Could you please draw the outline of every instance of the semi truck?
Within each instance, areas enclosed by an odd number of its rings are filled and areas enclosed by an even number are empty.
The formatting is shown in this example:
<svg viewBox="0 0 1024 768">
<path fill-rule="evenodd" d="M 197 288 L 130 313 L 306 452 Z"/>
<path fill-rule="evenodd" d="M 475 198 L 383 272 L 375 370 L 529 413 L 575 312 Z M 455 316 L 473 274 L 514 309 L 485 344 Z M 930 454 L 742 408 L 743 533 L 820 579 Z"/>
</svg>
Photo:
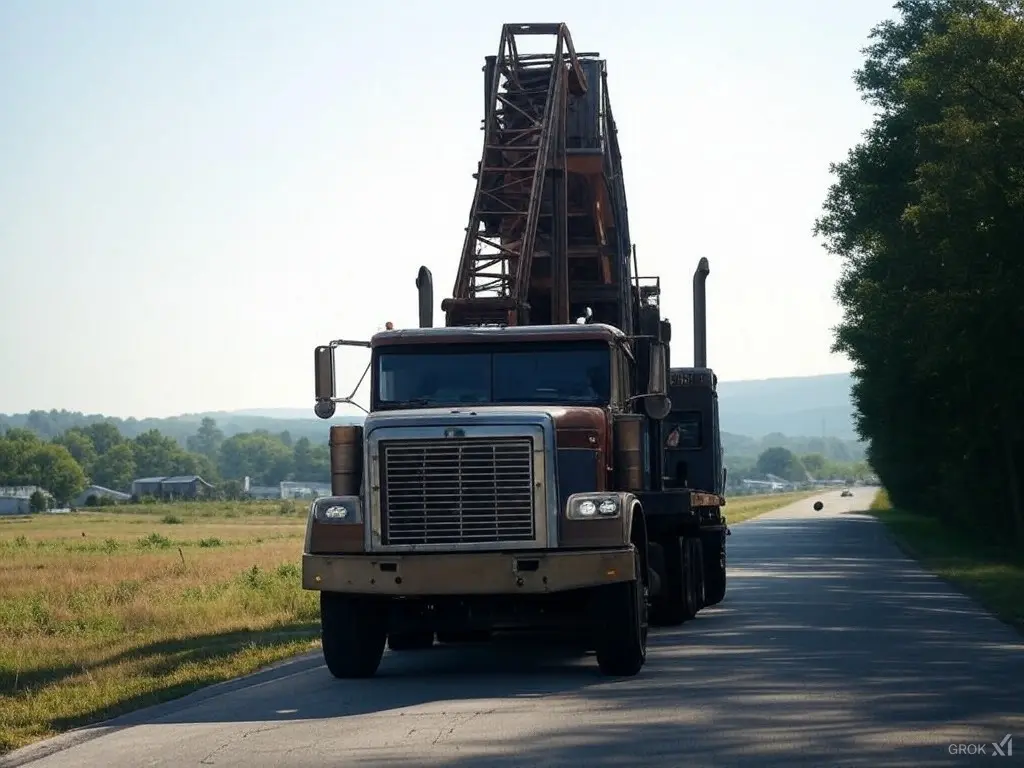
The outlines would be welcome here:
<svg viewBox="0 0 1024 768">
<path fill-rule="evenodd" d="M 369 372 L 369 404 L 363 424 L 330 426 L 332 492 L 311 504 L 302 559 L 303 588 L 319 591 L 323 657 L 335 678 L 370 677 L 379 669 L 385 647 L 399 651 L 523 630 L 567 631 L 585 639 L 604 675 L 635 676 L 645 665 L 649 627 L 681 624 L 726 596 L 725 472 L 718 417 L 717 378 L 707 364 L 705 283 L 711 267 L 702 257 L 693 276 L 694 360 L 690 367 L 671 367 L 671 322 L 661 316 L 661 278 L 640 276 L 629 229 L 620 150 L 609 94 L 606 61 L 598 54 L 576 53 L 567 26 L 560 24 L 504 24 L 497 55 L 485 58 L 485 138 L 453 295 L 441 302 L 446 324 L 434 327 L 433 273 L 424 265 L 417 276 L 419 327 L 380 330 L 369 341 L 337 339 L 314 349 L 316 415 L 330 420 L 339 403 L 350 403 Z M 370 360 L 352 395 L 338 397 L 335 352 L 339 345 L 366 347 Z M 519 54 L 524 36 L 553 39 L 550 54 Z"/>
</svg>

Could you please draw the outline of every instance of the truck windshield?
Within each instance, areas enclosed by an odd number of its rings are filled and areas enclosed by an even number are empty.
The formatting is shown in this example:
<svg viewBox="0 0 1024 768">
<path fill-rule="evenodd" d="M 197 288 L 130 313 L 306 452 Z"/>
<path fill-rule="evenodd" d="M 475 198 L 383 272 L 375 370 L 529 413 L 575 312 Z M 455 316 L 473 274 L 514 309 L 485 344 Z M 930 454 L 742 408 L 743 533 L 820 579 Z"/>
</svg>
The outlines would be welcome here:
<svg viewBox="0 0 1024 768">
<path fill-rule="evenodd" d="M 604 405 L 610 400 L 610 348 L 605 342 L 504 345 L 499 348 L 474 345 L 431 345 L 428 352 L 423 345 L 414 348 L 388 347 L 379 350 L 376 362 L 376 400 L 380 407 L 411 405 L 441 405 L 475 403 L 534 403 Z"/>
</svg>

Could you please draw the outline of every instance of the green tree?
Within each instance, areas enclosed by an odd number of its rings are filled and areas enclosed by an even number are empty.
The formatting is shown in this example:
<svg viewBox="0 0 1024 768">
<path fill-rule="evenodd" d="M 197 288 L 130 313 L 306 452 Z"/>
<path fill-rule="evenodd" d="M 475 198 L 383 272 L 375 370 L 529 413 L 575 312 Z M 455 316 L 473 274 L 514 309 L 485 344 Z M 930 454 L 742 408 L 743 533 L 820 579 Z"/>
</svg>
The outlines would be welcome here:
<svg viewBox="0 0 1024 768">
<path fill-rule="evenodd" d="M 844 270 L 836 291 L 845 315 L 837 331 L 835 349 L 853 359 L 858 430 L 870 443 L 868 457 L 896 504 L 938 514 L 985 514 L 995 527 L 1024 539 L 1020 469 L 1024 456 L 1024 404 L 1018 394 L 1024 377 L 1024 352 L 1004 335 L 1024 324 L 1024 267 L 1018 253 L 1024 234 L 1024 103 L 1019 86 L 1024 79 L 1024 17 L 1020 3 L 979 0 L 906 0 L 895 5 L 901 16 L 878 26 L 856 81 L 866 100 L 879 108 L 874 124 L 845 162 L 832 167 L 836 178 L 816 227 L 831 252 L 843 258 Z M 972 498 L 972 505 L 949 504 L 949 498 Z"/>
<path fill-rule="evenodd" d="M 31 513 L 40 513 L 46 511 L 48 505 L 46 496 L 40 490 L 36 490 L 30 495 L 29 502 L 29 508 Z"/>
<path fill-rule="evenodd" d="M 195 435 L 188 438 L 186 443 L 189 451 L 206 457 L 216 462 L 219 455 L 220 448 L 225 438 L 223 431 L 219 429 L 214 418 L 204 417 Z"/>
<path fill-rule="evenodd" d="M 11 443 L 26 443 L 30 445 L 40 445 L 42 442 L 38 435 L 30 429 L 22 428 L 11 428 L 4 434 L 4 439 Z"/>
<path fill-rule="evenodd" d="M 819 479 L 826 473 L 828 463 L 825 457 L 819 453 L 804 454 L 800 459 L 801 463 L 812 476 Z"/>
<path fill-rule="evenodd" d="M 178 443 L 171 438 L 165 436 L 155 429 L 151 429 L 139 435 L 130 442 L 136 466 L 136 471 L 140 477 L 152 477 L 176 474 L 173 467 L 175 459 L 181 454 L 182 450 Z"/>
<path fill-rule="evenodd" d="M 90 474 L 97 458 L 97 451 L 91 438 L 79 428 L 73 428 L 53 439 L 54 443 L 65 446 L 71 454 L 87 474 Z"/>
<path fill-rule="evenodd" d="M 788 449 L 781 447 L 772 447 L 761 453 L 756 461 L 756 470 L 763 475 L 773 474 L 789 481 L 798 481 L 806 479 L 806 471 L 798 458 Z"/>
<path fill-rule="evenodd" d="M 116 425 L 108 420 L 87 425 L 80 428 L 81 433 L 88 437 L 92 442 L 97 454 L 102 455 L 106 453 L 113 447 L 123 442 L 124 438 Z"/>
<path fill-rule="evenodd" d="M 234 435 L 223 442 L 221 449 L 219 470 L 223 477 L 237 479 L 249 476 L 255 485 L 273 485 L 292 476 L 294 465 L 293 452 L 276 437 L 263 431 Z"/>
<path fill-rule="evenodd" d="M 135 458 L 131 443 L 123 442 L 115 445 L 97 459 L 93 467 L 91 478 L 94 483 L 104 487 L 127 492 L 137 475 Z"/>
<path fill-rule="evenodd" d="M 295 478 L 299 480 L 329 482 L 330 476 L 330 461 L 329 446 L 325 444 L 313 445 L 308 438 L 303 437 L 295 442 L 293 448 L 294 472 Z"/>
<path fill-rule="evenodd" d="M 76 494 L 85 488 L 87 480 L 81 467 L 63 446 L 51 444 L 38 443 L 29 449 L 25 461 L 31 483 L 46 489 L 52 494 L 58 503 L 65 504 Z"/>
<path fill-rule="evenodd" d="M 26 462 L 28 451 L 23 443 L 15 440 L 10 440 L 6 438 L 0 440 L 0 485 L 11 486 L 17 486 L 29 484 L 28 468 Z"/>
</svg>

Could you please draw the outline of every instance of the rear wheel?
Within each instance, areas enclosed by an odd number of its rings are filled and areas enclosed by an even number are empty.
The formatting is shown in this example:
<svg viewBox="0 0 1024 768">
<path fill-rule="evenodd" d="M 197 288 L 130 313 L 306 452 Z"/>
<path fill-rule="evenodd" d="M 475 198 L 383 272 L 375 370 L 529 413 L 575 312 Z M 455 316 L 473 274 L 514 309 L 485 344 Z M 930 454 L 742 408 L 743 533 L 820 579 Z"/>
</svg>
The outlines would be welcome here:
<svg viewBox="0 0 1024 768">
<path fill-rule="evenodd" d="M 682 540 L 676 536 L 668 536 L 658 540 L 650 549 L 652 564 L 660 579 L 660 590 L 652 605 L 652 621 L 659 626 L 674 626 L 682 623 L 685 619 L 685 581 L 683 567 Z"/>
<path fill-rule="evenodd" d="M 724 598 L 727 586 L 726 567 L 726 554 L 724 544 L 724 535 L 713 544 L 709 541 L 705 541 L 705 548 L 706 554 L 704 560 L 705 602 L 706 606 L 712 606 L 721 602 Z"/>
<path fill-rule="evenodd" d="M 379 666 L 384 650 L 386 635 L 386 616 L 380 605 L 374 599 L 322 591 L 320 594 L 323 656 L 329 671 L 335 678 L 364 678 L 374 676 Z"/>
<path fill-rule="evenodd" d="M 634 580 L 597 588 L 593 605 L 597 625 L 596 654 L 599 668 L 602 674 L 612 676 L 635 676 L 640 670 L 646 661 L 648 627 L 647 604 L 647 591 L 643 580 L 639 553 L 634 551 Z"/>
</svg>

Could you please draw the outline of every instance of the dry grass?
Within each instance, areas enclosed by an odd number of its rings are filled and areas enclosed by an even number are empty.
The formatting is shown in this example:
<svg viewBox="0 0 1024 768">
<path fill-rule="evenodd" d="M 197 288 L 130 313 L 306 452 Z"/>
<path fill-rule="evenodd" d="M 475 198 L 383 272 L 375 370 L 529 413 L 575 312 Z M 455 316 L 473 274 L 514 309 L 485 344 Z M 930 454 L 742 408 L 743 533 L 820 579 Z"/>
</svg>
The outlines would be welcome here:
<svg viewBox="0 0 1024 768">
<path fill-rule="evenodd" d="M 993 541 L 980 526 L 965 528 L 932 516 L 908 512 L 893 508 L 885 490 L 880 490 L 871 504 L 870 512 L 885 524 L 901 549 L 935 574 L 973 597 L 1003 621 L 1024 632 L 1024 555 L 1009 542 Z"/>
<path fill-rule="evenodd" d="M 727 498 L 727 502 L 723 510 L 730 525 L 751 519 L 765 513 L 782 507 L 794 502 L 820 495 L 821 491 L 814 490 L 788 493 L 776 493 L 760 495 L 741 496 Z"/>
<path fill-rule="evenodd" d="M 157 505 L 0 521 L 0 753 L 67 729 L 185 693 L 196 688 L 243 674 L 312 646 L 317 636 L 316 594 L 301 590 L 299 564 L 304 526 L 303 506 L 277 503 L 259 505 L 190 505 Z"/>
</svg>

